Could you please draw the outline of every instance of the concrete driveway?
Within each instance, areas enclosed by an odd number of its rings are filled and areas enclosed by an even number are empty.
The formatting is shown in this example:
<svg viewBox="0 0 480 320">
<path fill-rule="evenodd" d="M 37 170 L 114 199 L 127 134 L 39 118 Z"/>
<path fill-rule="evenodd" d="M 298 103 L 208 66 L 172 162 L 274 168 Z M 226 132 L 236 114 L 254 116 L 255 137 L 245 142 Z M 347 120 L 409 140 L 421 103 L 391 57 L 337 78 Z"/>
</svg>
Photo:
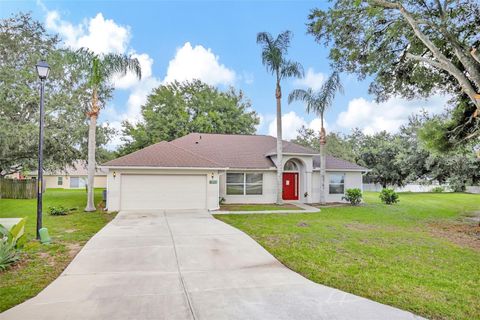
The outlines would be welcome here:
<svg viewBox="0 0 480 320">
<path fill-rule="evenodd" d="M 412 314 L 331 288 L 313 283 L 285 267 L 259 245 L 244 233 L 215 219 L 206 212 L 189 212 L 159 211 L 155 212 L 122 212 L 88 242 L 60 277 L 34 298 L 1 314 L 0 319 L 110 319 L 114 320 L 125 319 L 313 319 L 419 319 Z"/>
</svg>

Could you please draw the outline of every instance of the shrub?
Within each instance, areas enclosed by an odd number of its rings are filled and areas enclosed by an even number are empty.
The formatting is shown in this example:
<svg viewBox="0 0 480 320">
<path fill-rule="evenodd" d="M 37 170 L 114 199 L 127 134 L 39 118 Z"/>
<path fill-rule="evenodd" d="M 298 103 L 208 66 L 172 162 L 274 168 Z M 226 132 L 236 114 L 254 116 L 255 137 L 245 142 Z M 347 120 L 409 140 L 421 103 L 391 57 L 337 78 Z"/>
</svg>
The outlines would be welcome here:
<svg viewBox="0 0 480 320">
<path fill-rule="evenodd" d="M 18 252 L 16 248 L 15 247 L 14 243 L 10 242 L 7 238 L 3 238 L 1 239 L 0 240 L 0 271 L 3 271 L 7 269 L 19 260 L 20 257 Z"/>
<path fill-rule="evenodd" d="M 345 196 L 341 198 L 343 199 L 350 203 L 351 205 L 355 206 L 361 203 L 362 197 L 362 193 L 360 189 L 358 188 L 350 188 L 352 189 L 347 189 L 346 192 Z"/>
<path fill-rule="evenodd" d="M 22 246 L 20 241 L 23 239 L 25 223 L 26 223 L 26 219 L 21 219 L 18 223 L 14 225 L 9 229 L 0 224 L 0 271 L 3 271 L 7 269 L 12 265 L 17 262 L 20 258 L 19 252 L 17 248 Z"/>
<path fill-rule="evenodd" d="M 440 186 L 438 186 L 433 188 L 432 187 L 431 192 L 436 193 L 441 193 L 445 191 L 445 188 Z"/>
<path fill-rule="evenodd" d="M 55 216 L 62 216 L 67 215 L 70 210 L 70 209 L 65 208 L 65 207 L 61 205 L 57 207 L 50 207 L 48 208 L 49 212 L 50 215 Z"/>
<path fill-rule="evenodd" d="M 379 196 L 382 202 L 388 205 L 391 205 L 396 203 L 400 200 L 398 200 L 399 196 L 398 195 L 393 189 L 385 188 L 381 190 L 380 196 Z"/>
<path fill-rule="evenodd" d="M 3 240 L 10 244 L 14 247 L 20 247 L 22 246 L 21 242 L 24 238 L 23 236 L 26 222 L 26 218 L 22 218 L 18 223 L 12 226 L 8 229 L 4 226 L 0 224 L 0 240 Z"/>
</svg>

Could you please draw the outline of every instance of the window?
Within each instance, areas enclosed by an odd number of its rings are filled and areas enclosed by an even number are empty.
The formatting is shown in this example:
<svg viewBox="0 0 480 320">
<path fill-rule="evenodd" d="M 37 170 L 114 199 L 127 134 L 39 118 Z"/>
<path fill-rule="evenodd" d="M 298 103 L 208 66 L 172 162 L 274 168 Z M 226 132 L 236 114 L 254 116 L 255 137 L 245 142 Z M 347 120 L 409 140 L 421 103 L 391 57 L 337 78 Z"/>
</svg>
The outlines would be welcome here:
<svg viewBox="0 0 480 320">
<path fill-rule="evenodd" d="M 227 195 L 261 195 L 263 188 L 263 173 L 227 173 L 226 190 Z"/>
<path fill-rule="evenodd" d="M 63 186 L 63 177 L 61 176 L 60 175 L 57 179 L 57 185 L 61 186 L 62 184 Z"/>
<path fill-rule="evenodd" d="M 289 160 L 285 163 L 284 167 L 284 171 L 298 171 L 298 167 L 297 167 L 296 163 L 291 160 Z"/>
<path fill-rule="evenodd" d="M 344 185 L 345 175 L 343 174 L 332 174 L 330 175 L 329 188 L 329 194 L 344 194 Z"/>
</svg>

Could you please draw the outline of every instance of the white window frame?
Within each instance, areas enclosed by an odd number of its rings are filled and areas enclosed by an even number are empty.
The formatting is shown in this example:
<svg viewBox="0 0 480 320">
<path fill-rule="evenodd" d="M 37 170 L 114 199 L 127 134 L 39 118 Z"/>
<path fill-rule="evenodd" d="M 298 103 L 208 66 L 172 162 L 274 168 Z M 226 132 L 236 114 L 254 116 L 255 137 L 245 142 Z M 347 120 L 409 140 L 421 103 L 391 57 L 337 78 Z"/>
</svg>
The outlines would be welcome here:
<svg viewBox="0 0 480 320">
<path fill-rule="evenodd" d="M 63 186 L 63 180 L 64 182 L 63 176 L 58 176 L 57 179 L 57 185 L 62 186 Z"/>
<path fill-rule="evenodd" d="M 345 184 L 346 174 L 344 173 L 332 173 L 330 174 L 329 175 L 329 181 L 328 190 L 331 195 L 345 194 Z M 343 192 L 341 193 L 332 193 L 329 187 L 333 185 L 338 186 L 342 186 L 343 188 Z M 332 183 L 332 176 L 342 176 L 343 178 L 343 183 Z"/>
<path fill-rule="evenodd" d="M 227 172 L 225 182 L 225 194 L 231 196 L 248 196 L 263 195 L 263 173 L 261 172 Z M 243 182 L 228 183 L 228 175 L 230 174 L 242 174 L 243 176 Z M 229 194 L 228 191 L 228 185 L 243 186 L 243 193 L 239 194 Z M 260 182 L 251 183 L 247 183 L 247 175 L 249 174 L 258 174 L 262 177 Z M 247 193 L 247 186 L 261 186 L 261 193 L 251 194 L 252 193 Z"/>
</svg>

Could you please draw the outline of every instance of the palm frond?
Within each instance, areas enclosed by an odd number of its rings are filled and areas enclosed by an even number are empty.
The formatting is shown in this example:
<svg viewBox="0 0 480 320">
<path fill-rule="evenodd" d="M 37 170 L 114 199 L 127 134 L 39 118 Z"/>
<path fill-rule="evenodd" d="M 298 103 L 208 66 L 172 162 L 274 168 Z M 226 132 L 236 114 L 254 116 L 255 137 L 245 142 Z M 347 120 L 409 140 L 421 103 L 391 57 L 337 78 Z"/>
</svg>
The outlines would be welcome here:
<svg viewBox="0 0 480 320">
<path fill-rule="evenodd" d="M 266 32 L 260 32 L 258 33 L 257 34 L 257 41 L 256 39 L 257 44 L 265 45 L 266 44 L 270 47 L 273 42 L 274 42 L 273 38 L 270 33 Z"/>
<path fill-rule="evenodd" d="M 304 72 L 303 67 L 300 63 L 294 61 L 288 60 L 284 60 L 281 66 L 280 74 L 281 78 L 294 77 L 298 78 L 302 78 L 304 76 Z"/>
<path fill-rule="evenodd" d="M 292 39 L 293 35 L 291 31 L 288 30 L 283 32 L 278 35 L 274 42 L 274 46 L 278 48 L 283 52 L 281 53 L 285 53 L 287 52 L 290 45 L 291 37 Z"/>
<path fill-rule="evenodd" d="M 343 89 L 338 72 L 334 71 L 327 80 L 322 86 L 319 92 L 316 105 L 316 112 L 323 114 L 325 110 L 329 108 L 332 104 L 334 98 L 337 91 L 343 94 Z"/>
<path fill-rule="evenodd" d="M 111 53 L 103 56 L 101 65 L 102 67 L 102 75 L 104 79 L 108 79 L 114 75 L 125 75 L 128 71 L 132 72 L 136 75 L 138 79 L 141 79 L 141 68 L 138 59 L 125 55 Z"/>
<path fill-rule="evenodd" d="M 312 92 L 310 88 L 306 90 L 302 89 L 296 89 L 291 92 L 288 97 L 288 103 L 290 104 L 294 101 L 298 101 L 307 102 L 313 98 L 312 94 L 310 93 Z"/>
</svg>

